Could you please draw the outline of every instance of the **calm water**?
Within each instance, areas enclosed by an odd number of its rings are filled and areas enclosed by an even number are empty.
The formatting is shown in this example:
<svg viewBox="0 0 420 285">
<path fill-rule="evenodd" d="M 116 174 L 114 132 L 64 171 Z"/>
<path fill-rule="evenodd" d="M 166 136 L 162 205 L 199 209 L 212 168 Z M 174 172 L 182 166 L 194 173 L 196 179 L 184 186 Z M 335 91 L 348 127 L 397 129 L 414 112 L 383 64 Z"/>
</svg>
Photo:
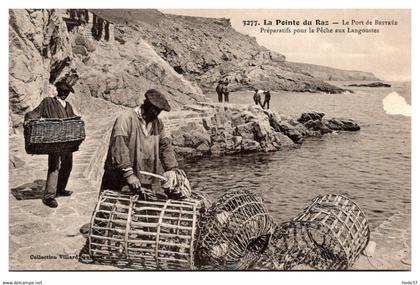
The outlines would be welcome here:
<svg viewBox="0 0 420 285">
<path fill-rule="evenodd" d="M 392 83 L 392 88 L 356 88 L 354 94 L 318 94 L 281 92 L 272 94 L 271 109 L 284 114 L 297 115 L 306 111 L 318 111 L 326 113 L 327 117 L 353 118 L 361 125 L 361 131 L 353 133 L 332 134 L 319 138 L 307 139 L 300 148 L 282 152 L 239 155 L 216 158 L 207 158 L 187 163 L 183 166 L 189 176 L 194 189 L 201 190 L 215 197 L 230 189 L 246 188 L 259 192 L 264 198 L 269 209 L 277 222 L 286 221 L 300 212 L 312 198 L 319 194 L 331 193 L 346 194 L 357 202 L 364 211 L 372 226 L 376 226 L 390 216 L 403 208 L 410 208 L 411 152 L 410 144 L 411 118 L 398 115 L 388 115 L 384 112 L 382 101 L 385 96 L 393 91 L 397 92 L 406 99 L 407 103 L 411 104 L 409 83 Z M 239 92 L 231 95 L 231 102 L 248 104 L 252 102 L 252 92 Z M 212 101 L 217 96 L 211 94 Z"/>
</svg>

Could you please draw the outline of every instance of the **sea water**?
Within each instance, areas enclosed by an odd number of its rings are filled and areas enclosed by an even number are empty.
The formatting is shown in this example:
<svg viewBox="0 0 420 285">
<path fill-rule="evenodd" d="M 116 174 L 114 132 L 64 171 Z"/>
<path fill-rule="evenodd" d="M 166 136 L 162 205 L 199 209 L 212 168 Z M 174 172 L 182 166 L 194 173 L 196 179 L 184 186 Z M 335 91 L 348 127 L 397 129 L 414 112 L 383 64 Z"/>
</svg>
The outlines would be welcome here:
<svg viewBox="0 0 420 285">
<path fill-rule="evenodd" d="M 334 193 L 347 195 L 357 203 L 365 213 L 371 226 L 375 227 L 393 214 L 411 207 L 410 191 L 411 185 L 411 117 L 406 113 L 402 115 L 391 115 L 384 110 L 384 100 L 391 92 L 404 98 L 407 105 L 411 105 L 410 82 L 390 82 L 392 88 L 343 87 L 352 89 L 355 93 L 339 94 L 272 92 L 271 109 L 280 113 L 297 117 L 303 112 L 313 111 L 324 112 L 328 118 L 337 117 L 354 119 L 361 127 L 361 131 L 328 134 L 320 138 L 307 138 L 299 148 L 285 151 L 204 158 L 193 162 L 187 162 L 183 165 L 195 190 L 204 191 L 214 198 L 230 189 L 249 189 L 261 194 L 270 212 L 278 223 L 289 220 L 302 211 L 311 199 L 320 194 Z M 230 95 L 230 103 L 253 104 L 252 92 L 235 92 Z M 207 94 L 211 100 L 216 101 L 216 94 Z M 339 82 L 340 87 L 347 83 Z"/>
</svg>

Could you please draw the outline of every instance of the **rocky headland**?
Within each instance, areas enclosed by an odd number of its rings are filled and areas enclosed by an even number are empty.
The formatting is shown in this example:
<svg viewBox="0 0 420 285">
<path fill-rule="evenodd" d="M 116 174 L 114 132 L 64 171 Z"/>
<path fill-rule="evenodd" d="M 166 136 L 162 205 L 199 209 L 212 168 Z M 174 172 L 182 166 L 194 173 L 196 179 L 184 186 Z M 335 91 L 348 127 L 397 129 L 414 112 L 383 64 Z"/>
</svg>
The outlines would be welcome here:
<svg viewBox="0 0 420 285">
<path fill-rule="evenodd" d="M 303 63 L 292 62 L 288 62 L 288 65 L 293 66 L 302 70 L 321 80 L 330 81 L 358 81 L 356 80 L 365 81 L 372 81 L 379 80 L 373 73 L 360 71 L 342 70 L 334 68 L 323 66 L 311 64 Z"/>
<path fill-rule="evenodd" d="M 351 87 L 369 87 L 373 88 L 386 87 L 388 88 L 392 86 L 391 85 L 386 83 L 380 82 L 373 82 L 371 83 L 353 84 L 346 85 L 344 86 Z"/>
</svg>

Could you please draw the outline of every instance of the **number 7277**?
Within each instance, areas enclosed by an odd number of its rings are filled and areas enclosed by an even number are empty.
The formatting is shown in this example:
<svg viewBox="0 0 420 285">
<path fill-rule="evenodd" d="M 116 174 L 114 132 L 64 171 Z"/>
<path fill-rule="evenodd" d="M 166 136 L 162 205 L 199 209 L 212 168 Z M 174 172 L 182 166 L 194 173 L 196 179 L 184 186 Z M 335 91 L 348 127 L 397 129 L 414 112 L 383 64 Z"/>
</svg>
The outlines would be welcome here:
<svg viewBox="0 0 420 285">
<path fill-rule="evenodd" d="M 259 25 L 257 20 L 243 20 L 242 23 L 243 21 L 243 26 L 255 26 Z"/>
</svg>

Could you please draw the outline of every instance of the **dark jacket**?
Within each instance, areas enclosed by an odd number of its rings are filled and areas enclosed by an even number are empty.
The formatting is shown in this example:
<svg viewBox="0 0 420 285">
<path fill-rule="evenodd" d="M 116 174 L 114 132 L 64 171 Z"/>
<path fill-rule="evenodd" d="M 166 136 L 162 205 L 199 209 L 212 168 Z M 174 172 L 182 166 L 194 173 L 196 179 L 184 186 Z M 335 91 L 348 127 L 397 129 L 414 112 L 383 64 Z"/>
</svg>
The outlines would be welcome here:
<svg viewBox="0 0 420 285">
<path fill-rule="evenodd" d="M 25 121 L 32 119 L 47 118 L 67 118 L 76 116 L 70 103 L 66 101 L 66 107 L 64 108 L 61 104 L 56 97 L 47 97 L 42 100 L 39 106 L 32 111 L 25 114 Z"/>
</svg>

